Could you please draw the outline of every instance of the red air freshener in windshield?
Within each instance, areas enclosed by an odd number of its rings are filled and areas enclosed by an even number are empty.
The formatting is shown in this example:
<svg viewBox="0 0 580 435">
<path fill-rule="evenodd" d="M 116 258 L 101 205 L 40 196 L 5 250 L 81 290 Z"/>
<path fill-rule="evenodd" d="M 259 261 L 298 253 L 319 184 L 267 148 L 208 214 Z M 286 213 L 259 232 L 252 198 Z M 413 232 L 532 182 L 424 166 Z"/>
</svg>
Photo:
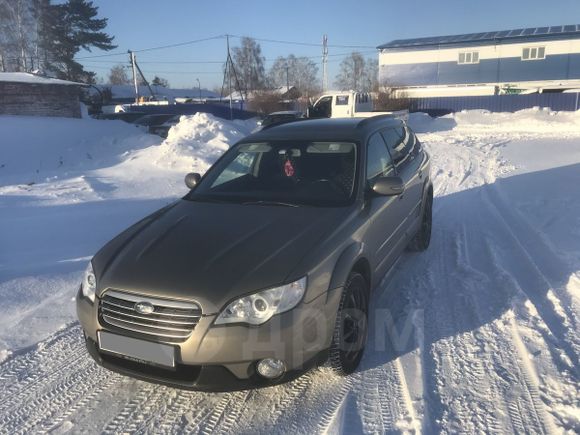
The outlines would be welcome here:
<svg viewBox="0 0 580 435">
<path fill-rule="evenodd" d="M 290 160 L 287 160 L 284 165 L 284 171 L 287 177 L 291 177 L 295 174 L 295 170 Z"/>
</svg>

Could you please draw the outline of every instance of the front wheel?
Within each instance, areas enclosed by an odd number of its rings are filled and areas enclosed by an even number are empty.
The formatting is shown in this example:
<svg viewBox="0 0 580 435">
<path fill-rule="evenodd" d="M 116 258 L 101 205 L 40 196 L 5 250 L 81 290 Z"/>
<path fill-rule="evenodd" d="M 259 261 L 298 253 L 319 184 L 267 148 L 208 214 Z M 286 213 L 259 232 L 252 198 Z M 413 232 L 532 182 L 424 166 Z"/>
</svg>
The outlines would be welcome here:
<svg viewBox="0 0 580 435">
<path fill-rule="evenodd" d="M 423 211 L 423 214 L 420 227 L 417 233 L 408 245 L 408 249 L 412 251 L 425 251 L 429 247 L 431 238 L 432 226 L 432 213 L 433 195 L 431 189 L 427 196 Z"/>
<path fill-rule="evenodd" d="M 329 358 L 332 369 L 337 373 L 344 376 L 350 374 L 356 370 L 363 355 L 367 337 L 368 327 L 368 285 L 362 274 L 351 272 L 341 296 Z"/>
</svg>

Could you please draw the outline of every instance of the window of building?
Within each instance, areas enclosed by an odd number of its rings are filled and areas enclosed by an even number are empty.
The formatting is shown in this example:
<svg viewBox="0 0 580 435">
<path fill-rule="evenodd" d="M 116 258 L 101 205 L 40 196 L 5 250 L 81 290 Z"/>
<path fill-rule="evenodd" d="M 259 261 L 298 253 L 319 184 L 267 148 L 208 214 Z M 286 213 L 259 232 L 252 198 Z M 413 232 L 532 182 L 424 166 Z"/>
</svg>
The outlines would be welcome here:
<svg viewBox="0 0 580 435">
<path fill-rule="evenodd" d="M 359 103 L 367 103 L 369 100 L 369 95 L 366 93 L 357 93 L 356 96 L 356 102 Z"/>
<path fill-rule="evenodd" d="M 541 46 L 543 47 L 527 47 L 523 48 L 522 53 L 522 60 L 540 60 L 545 59 L 545 47 Z"/>
<path fill-rule="evenodd" d="M 458 64 L 475 64 L 479 63 L 479 52 L 475 51 L 471 52 L 463 52 L 459 53 Z"/>
</svg>

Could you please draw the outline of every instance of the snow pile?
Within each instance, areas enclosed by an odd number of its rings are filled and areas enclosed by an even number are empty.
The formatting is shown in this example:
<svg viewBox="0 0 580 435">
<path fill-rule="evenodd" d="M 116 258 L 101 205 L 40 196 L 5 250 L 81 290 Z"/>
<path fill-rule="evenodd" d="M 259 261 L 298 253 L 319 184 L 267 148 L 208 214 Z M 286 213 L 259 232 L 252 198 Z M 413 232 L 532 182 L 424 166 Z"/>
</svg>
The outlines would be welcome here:
<svg viewBox="0 0 580 435">
<path fill-rule="evenodd" d="M 238 120 L 230 121 L 224 120 L 205 113 L 199 113 L 191 116 L 182 116 L 179 123 L 170 129 L 167 138 L 158 150 L 159 156 L 156 160 L 157 164 L 168 168 L 179 169 L 183 172 L 195 172 L 204 173 L 231 145 L 249 134 L 256 125 L 255 120 L 243 121 Z"/>
<path fill-rule="evenodd" d="M 484 110 L 474 110 L 459 112 L 434 119 L 423 113 L 414 113 L 410 115 L 409 122 L 418 132 L 425 132 L 444 131 L 454 128 L 467 132 L 490 133 L 519 133 L 523 134 L 530 133 L 561 134 L 565 133 L 580 134 L 580 111 L 574 112 L 557 112 L 546 109 L 535 108 L 523 110 L 513 113 L 494 113 Z"/>
<path fill-rule="evenodd" d="M 123 153 L 148 147 L 159 143 L 159 138 L 145 133 L 139 127 L 120 121 L 105 121 L 101 120 L 12 116 L 0 116 L 0 130 L 2 137 L 0 148 L 0 187 L 13 184 L 26 184 L 42 182 L 53 176 L 61 177 L 70 175 L 71 171 L 85 171 L 111 166 L 123 160 Z"/>
<path fill-rule="evenodd" d="M 515 113 L 492 113 L 485 111 L 466 111 L 454 114 L 454 118 L 457 123 L 462 129 L 477 130 L 488 130 L 496 132 L 546 133 L 580 133 L 580 111 L 574 112 L 555 112 L 548 109 L 529 109 L 519 111 Z"/>
</svg>

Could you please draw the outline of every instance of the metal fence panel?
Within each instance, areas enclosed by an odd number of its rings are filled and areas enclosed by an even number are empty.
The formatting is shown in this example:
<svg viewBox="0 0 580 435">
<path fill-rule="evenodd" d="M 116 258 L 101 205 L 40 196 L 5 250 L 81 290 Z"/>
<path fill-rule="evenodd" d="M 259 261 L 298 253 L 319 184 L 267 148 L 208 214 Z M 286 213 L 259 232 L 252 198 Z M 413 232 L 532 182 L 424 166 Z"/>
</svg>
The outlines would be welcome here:
<svg viewBox="0 0 580 435">
<path fill-rule="evenodd" d="M 545 93 L 541 94 L 513 95 L 474 96 L 458 97 L 439 97 L 411 99 L 411 111 L 415 112 L 419 111 L 438 116 L 448 113 L 456 112 L 464 110 L 483 109 L 492 112 L 513 112 L 534 107 L 549 108 L 556 111 L 575 111 L 580 109 L 580 93 Z"/>
</svg>

